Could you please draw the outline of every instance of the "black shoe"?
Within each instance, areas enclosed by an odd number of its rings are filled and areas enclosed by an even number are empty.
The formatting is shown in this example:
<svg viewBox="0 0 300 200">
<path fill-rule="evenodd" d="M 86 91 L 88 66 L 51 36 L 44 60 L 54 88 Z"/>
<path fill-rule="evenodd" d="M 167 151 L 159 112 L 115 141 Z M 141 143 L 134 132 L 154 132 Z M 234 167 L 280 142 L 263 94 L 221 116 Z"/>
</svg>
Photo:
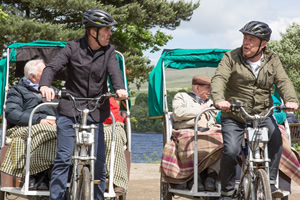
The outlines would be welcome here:
<svg viewBox="0 0 300 200">
<path fill-rule="evenodd" d="M 36 177 L 36 183 L 35 185 L 38 190 L 47 190 L 49 189 L 48 182 L 49 181 L 46 176 L 46 172 L 42 172 L 36 175 L 37 179 Z"/>
<path fill-rule="evenodd" d="M 198 192 L 206 190 L 205 189 L 201 179 L 200 175 L 198 175 Z M 194 184 L 194 180 L 193 179 L 191 180 L 187 183 L 187 188 L 191 190 L 192 189 Z"/>
<path fill-rule="evenodd" d="M 221 195 L 219 199 L 220 200 L 230 200 L 233 199 L 229 196 L 227 196 Z"/>
<path fill-rule="evenodd" d="M 35 190 L 36 188 L 36 180 L 34 176 L 30 175 L 29 178 L 29 189 L 31 190 Z"/>
<path fill-rule="evenodd" d="M 38 190 L 48 190 L 49 188 L 48 184 L 44 181 L 42 181 L 37 187 Z"/>
<path fill-rule="evenodd" d="M 279 198 L 279 199 L 283 198 L 284 194 L 283 196 L 283 192 L 274 185 L 271 185 L 271 193 L 273 198 Z"/>
<path fill-rule="evenodd" d="M 215 181 L 216 180 L 211 177 L 207 177 L 204 184 L 205 186 L 205 190 L 208 191 L 216 191 Z"/>
<path fill-rule="evenodd" d="M 171 188 L 175 189 L 179 189 L 184 190 L 186 187 L 186 183 L 182 183 L 184 184 L 170 184 Z"/>
</svg>

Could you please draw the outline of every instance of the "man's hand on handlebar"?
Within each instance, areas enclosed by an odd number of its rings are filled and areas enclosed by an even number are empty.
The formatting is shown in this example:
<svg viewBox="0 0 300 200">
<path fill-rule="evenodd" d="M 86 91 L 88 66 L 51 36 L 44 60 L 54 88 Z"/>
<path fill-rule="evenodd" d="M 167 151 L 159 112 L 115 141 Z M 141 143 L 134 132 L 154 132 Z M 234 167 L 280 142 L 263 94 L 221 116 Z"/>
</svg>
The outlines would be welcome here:
<svg viewBox="0 0 300 200">
<path fill-rule="evenodd" d="M 42 95 L 42 97 L 46 99 L 46 101 L 50 101 L 54 99 L 55 97 L 55 93 L 53 89 L 47 86 L 41 86 L 40 89 L 40 91 Z"/>
<path fill-rule="evenodd" d="M 230 106 L 231 104 L 227 101 L 221 101 L 215 104 L 216 108 L 220 109 L 221 110 L 225 110 L 227 112 L 231 111 L 230 110 Z"/>
<path fill-rule="evenodd" d="M 128 97 L 128 92 L 124 89 L 118 89 L 120 90 L 116 90 L 116 93 L 118 96 L 119 97 L 114 99 L 121 101 L 119 100 L 122 100 L 129 98 Z"/>
<path fill-rule="evenodd" d="M 286 102 L 285 105 L 286 107 L 291 108 L 293 109 L 290 109 L 284 111 L 286 112 L 292 112 L 297 110 L 298 108 L 298 104 L 294 102 Z"/>
</svg>

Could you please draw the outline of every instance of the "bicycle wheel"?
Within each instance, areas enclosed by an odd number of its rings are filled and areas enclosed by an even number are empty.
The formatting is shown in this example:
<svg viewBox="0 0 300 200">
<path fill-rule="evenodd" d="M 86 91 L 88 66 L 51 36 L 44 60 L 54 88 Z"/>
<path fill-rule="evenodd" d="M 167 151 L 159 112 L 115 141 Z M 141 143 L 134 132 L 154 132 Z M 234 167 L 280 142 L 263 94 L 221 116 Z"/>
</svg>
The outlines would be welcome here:
<svg viewBox="0 0 300 200">
<path fill-rule="evenodd" d="M 256 173 L 255 183 L 254 186 L 256 198 L 254 199 L 261 200 L 267 200 L 272 199 L 270 185 L 268 177 L 266 171 L 262 169 L 258 169 Z"/>
<path fill-rule="evenodd" d="M 79 199 L 82 200 L 90 200 L 90 193 L 91 189 L 90 187 L 91 177 L 90 173 L 89 168 L 85 166 L 84 168 L 83 166 L 80 177 L 81 180 L 79 181 L 81 184 L 79 188 L 80 192 Z"/>
<path fill-rule="evenodd" d="M 160 200 L 172 200 L 172 195 L 169 191 L 169 188 L 171 186 L 167 183 L 161 181 L 160 184 Z"/>
<path fill-rule="evenodd" d="M 5 200 L 5 192 L 1 191 L 0 192 L 0 200 Z"/>
</svg>

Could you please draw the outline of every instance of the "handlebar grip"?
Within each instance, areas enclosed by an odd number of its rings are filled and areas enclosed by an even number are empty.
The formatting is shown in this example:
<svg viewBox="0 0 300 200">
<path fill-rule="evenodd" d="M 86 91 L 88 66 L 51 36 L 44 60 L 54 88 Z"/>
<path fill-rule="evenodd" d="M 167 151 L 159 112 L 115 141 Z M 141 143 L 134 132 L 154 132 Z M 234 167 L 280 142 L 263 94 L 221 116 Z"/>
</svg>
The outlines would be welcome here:
<svg viewBox="0 0 300 200">
<path fill-rule="evenodd" d="M 110 94 L 110 97 L 118 98 L 118 95 L 116 94 Z"/>
<path fill-rule="evenodd" d="M 64 97 L 68 97 L 69 95 L 67 91 L 66 92 L 66 88 L 62 88 L 60 92 L 60 97 L 63 98 Z"/>
<path fill-rule="evenodd" d="M 286 110 L 293 110 L 293 108 L 287 107 L 284 105 L 276 105 L 276 109 L 279 110 L 277 112 L 283 111 Z"/>
<path fill-rule="evenodd" d="M 238 101 L 234 102 L 236 103 L 230 105 L 230 110 L 233 112 L 237 112 L 239 108 L 247 106 L 246 105 L 246 104 L 242 102 Z"/>
</svg>

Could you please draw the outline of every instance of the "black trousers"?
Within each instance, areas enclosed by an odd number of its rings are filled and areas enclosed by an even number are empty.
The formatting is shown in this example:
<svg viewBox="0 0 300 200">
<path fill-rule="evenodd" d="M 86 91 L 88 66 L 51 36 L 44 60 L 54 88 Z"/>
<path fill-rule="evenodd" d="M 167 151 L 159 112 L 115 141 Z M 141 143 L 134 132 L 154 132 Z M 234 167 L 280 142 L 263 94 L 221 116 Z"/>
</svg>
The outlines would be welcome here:
<svg viewBox="0 0 300 200">
<path fill-rule="evenodd" d="M 221 167 L 220 171 L 221 181 L 221 188 L 222 194 L 227 195 L 232 195 L 234 190 L 235 184 L 236 168 L 238 160 L 241 150 L 241 145 L 244 135 L 246 125 L 231 118 L 221 118 L 222 130 L 224 149 L 221 160 Z M 278 172 L 279 165 L 282 152 L 282 142 L 281 133 L 275 120 L 272 115 L 264 120 L 260 123 L 260 127 L 269 127 L 268 155 L 271 160 L 270 165 L 270 180 L 275 181 L 277 176 Z"/>
</svg>

